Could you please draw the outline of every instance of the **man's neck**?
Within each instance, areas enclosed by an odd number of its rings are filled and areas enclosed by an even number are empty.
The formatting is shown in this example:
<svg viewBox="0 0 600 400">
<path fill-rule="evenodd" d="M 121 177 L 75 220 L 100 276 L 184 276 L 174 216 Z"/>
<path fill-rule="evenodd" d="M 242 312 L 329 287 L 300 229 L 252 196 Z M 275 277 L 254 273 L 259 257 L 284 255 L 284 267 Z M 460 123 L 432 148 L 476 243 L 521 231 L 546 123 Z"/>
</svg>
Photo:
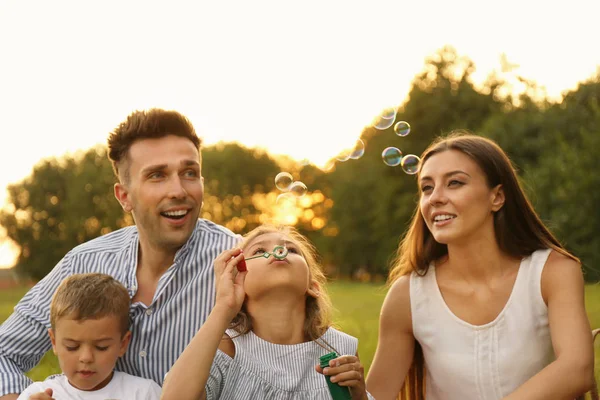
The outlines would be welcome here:
<svg viewBox="0 0 600 400">
<path fill-rule="evenodd" d="M 138 273 L 142 271 L 146 275 L 160 278 L 164 273 L 173 263 L 177 249 L 166 249 L 155 246 L 140 238 L 137 261 L 137 269 Z"/>
</svg>

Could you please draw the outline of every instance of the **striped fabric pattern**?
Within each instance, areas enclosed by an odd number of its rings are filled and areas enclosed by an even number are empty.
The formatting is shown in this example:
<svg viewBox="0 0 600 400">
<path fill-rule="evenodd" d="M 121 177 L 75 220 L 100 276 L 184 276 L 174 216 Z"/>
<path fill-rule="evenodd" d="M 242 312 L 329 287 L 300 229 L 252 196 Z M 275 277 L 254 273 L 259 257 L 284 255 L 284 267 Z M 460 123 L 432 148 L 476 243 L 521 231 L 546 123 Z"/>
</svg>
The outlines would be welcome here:
<svg viewBox="0 0 600 400">
<path fill-rule="evenodd" d="M 132 338 L 128 351 L 117 363 L 116 369 L 134 375 L 154 380 L 161 386 L 165 375 L 208 316 L 214 304 L 214 283 L 213 260 L 223 251 L 237 245 L 241 238 L 225 228 L 206 220 L 199 219 L 190 239 L 176 254 L 173 264 L 160 279 L 152 303 L 146 307 L 143 303 L 132 304 L 130 311 Z M 113 232 L 76 247 L 65 256 L 49 274 L 31 289 L 15 307 L 14 312 L 0 328 L 0 396 L 10 393 L 20 393 L 32 382 L 22 374 L 34 367 L 51 347 L 47 331 L 50 326 L 49 308 L 52 295 L 62 279 L 74 273 L 100 272 L 112 275 L 127 288 L 132 299 L 137 291 L 136 271 L 139 243 L 137 227 L 131 226 Z"/>
<path fill-rule="evenodd" d="M 227 334 L 232 337 L 235 347 L 235 355 L 233 359 L 221 351 L 217 351 L 206 387 L 207 399 L 236 400 L 246 399 L 283 400 L 328 400 L 332 398 L 324 376 L 315 371 L 315 367 L 319 362 L 319 357 L 333 351 L 341 355 L 353 355 L 357 354 L 358 340 L 351 336 L 330 327 L 320 339 L 321 346 L 314 341 L 293 345 L 281 345 L 268 342 L 258 337 L 252 332 L 239 336 L 234 330 L 228 330 Z"/>
</svg>

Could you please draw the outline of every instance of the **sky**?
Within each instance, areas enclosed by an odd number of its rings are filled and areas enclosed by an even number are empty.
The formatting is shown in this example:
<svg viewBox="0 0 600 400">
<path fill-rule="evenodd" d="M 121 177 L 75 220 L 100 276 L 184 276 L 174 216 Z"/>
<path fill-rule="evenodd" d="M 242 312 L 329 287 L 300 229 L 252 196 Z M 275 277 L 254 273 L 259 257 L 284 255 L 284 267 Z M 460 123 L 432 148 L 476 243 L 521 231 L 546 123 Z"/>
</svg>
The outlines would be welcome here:
<svg viewBox="0 0 600 400">
<path fill-rule="evenodd" d="M 344 148 L 350 146 L 381 109 L 404 102 L 413 77 L 421 71 L 425 58 L 445 45 L 453 45 L 460 55 L 468 56 L 478 67 L 474 77 L 482 81 L 493 68 L 498 69 L 500 54 L 519 66 L 516 72 L 542 85 L 554 99 L 594 74 L 600 63 L 597 28 L 598 2 L 574 0 L 557 4 L 533 0 L 523 1 L 438 0 L 426 1 L 377 0 L 361 1 L 313 0 L 295 1 L 146 1 L 108 0 L 103 2 L 2 0 L 0 8 L 0 207 L 5 201 L 5 185 L 24 179 L 40 159 L 62 155 L 105 142 L 109 132 L 133 110 L 157 107 L 179 110 L 190 118 L 206 145 L 228 140 L 265 148 L 273 154 L 285 154 L 321 165 Z M 0 244 L 0 266 L 9 265 L 14 255 L 8 244 Z"/>
</svg>

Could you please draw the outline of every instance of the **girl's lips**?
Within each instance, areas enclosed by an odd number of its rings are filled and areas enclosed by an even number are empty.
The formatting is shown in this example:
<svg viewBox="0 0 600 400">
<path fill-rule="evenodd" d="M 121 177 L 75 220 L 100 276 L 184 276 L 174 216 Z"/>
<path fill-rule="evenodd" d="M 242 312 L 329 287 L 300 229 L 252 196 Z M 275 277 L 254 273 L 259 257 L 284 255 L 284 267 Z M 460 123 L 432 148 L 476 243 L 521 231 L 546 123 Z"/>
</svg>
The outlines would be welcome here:
<svg viewBox="0 0 600 400">
<path fill-rule="evenodd" d="M 84 377 L 88 377 L 94 374 L 96 372 L 88 371 L 79 371 L 79 374 L 83 375 Z"/>
</svg>

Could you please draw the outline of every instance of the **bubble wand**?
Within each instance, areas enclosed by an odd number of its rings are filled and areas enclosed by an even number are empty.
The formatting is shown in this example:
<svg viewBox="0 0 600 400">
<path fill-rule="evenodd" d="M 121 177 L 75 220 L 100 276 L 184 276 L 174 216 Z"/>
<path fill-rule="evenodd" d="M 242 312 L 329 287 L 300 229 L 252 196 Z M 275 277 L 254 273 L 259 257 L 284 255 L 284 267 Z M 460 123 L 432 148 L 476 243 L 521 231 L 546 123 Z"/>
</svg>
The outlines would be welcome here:
<svg viewBox="0 0 600 400">
<path fill-rule="evenodd" d="M 273 251 L 271 253 L 267 252 L 254 256 L 246 258 L 242 260 L 237 264 L 237 268 L 240 273 L 247 270 L 245 261 L 257 258 L 268 258 L 272 256 L 278 260 L 282 260 L 286 258 L 288 254 L 288 249 L 284 246 L 279 245 L 274 247 Z"/>
</svg>

